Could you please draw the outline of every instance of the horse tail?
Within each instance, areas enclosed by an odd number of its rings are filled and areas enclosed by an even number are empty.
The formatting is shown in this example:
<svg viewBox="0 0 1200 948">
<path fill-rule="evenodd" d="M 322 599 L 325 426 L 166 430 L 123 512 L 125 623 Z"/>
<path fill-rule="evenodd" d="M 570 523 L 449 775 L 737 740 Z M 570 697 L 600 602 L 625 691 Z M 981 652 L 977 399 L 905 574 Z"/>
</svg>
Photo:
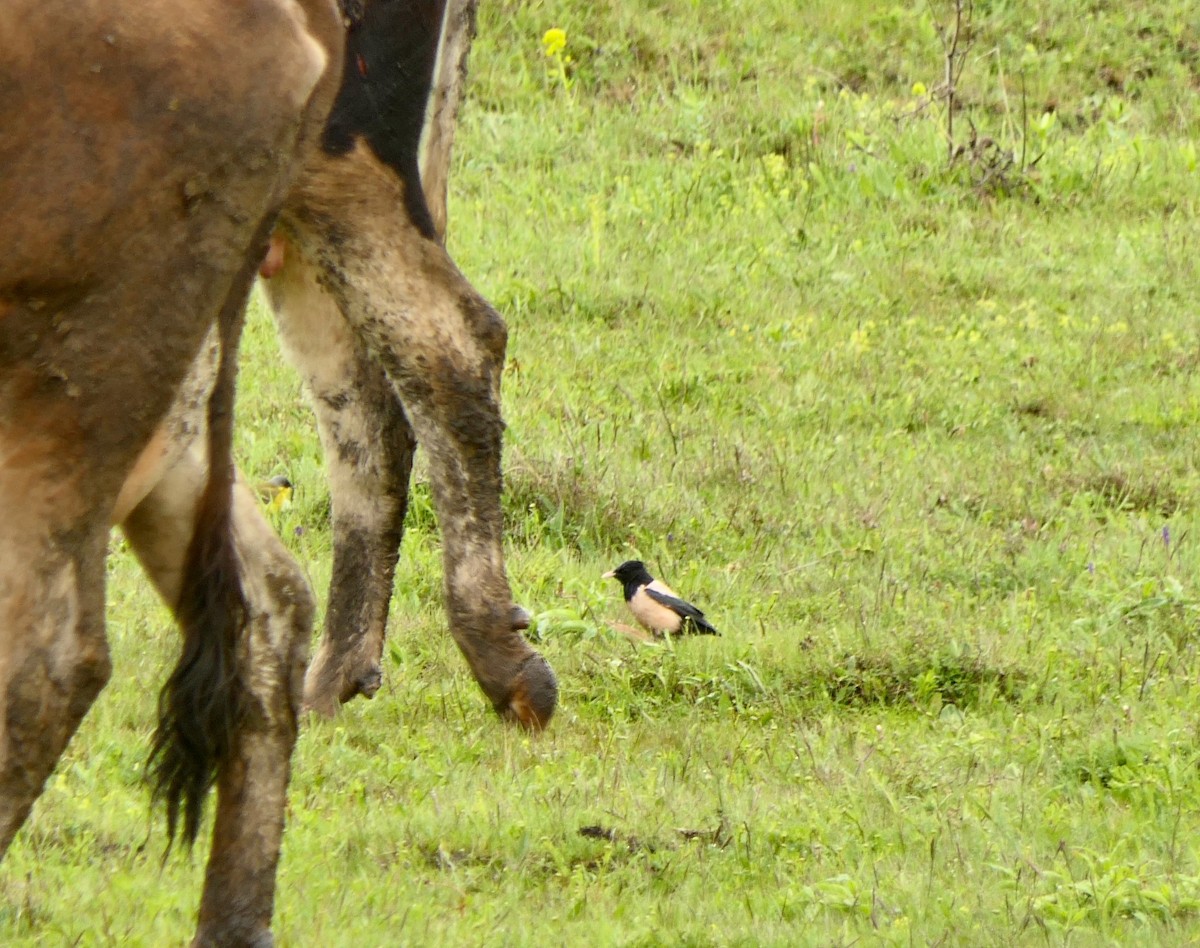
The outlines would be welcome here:
<svg viewBox="0 0 1200 948">
<path fill-rule="evenodd" d="M 182 836 L 189 848 L 197 837 L 207 793 L 235 752 L 235 736 L 246 707 L 246 693 L 238 647 L 250 616 L 233 531 L 233 488 L 235 479 L 232 446 L 238 346 L 244 320 L 245 304 L 257 267 L 252 260 L 240 271 L 217 321 L 220 349 L 217 375 L 207 408 L 208 477 L 195 514 L 193 531 L 184 562 L 182 585 L 174 612 L 184 637 L 179 661 L 158 696 L 158 722 L 148 762 L 155 803 L 165 803 L 169 851 L 182 818 Z M 253 245 L 265 244 L 271 228 L 264 221 Z"/>
</svg>

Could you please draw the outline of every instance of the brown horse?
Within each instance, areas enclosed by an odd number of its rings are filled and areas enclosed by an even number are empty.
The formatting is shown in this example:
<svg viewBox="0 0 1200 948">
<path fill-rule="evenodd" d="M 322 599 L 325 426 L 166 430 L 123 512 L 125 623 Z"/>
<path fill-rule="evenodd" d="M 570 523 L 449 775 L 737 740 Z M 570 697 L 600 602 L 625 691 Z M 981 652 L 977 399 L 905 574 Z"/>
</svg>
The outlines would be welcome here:
<svg viewBox="0 0 1200 948">
<path fill-rule="evenodd" d="M 513 605 L 500 551 L 498 382 L 504 353 L 504 324 L 459 273 L 443 250 L 444 188 L 431 176 L 435 212 L 424 201 L 416 160 L 430 87 L 453 114 L 457 86 L 432 84 L 448 67 L 437 51 L 445 10 L 438 0 L 408 4 L 346 0 L 341 10 L 323 0 L 13 0 L 0 11 L 0 344 L 0 852 L 7 848 L 70 737 L 111 672 L 104 630 L 104 558 L 109 526 L 118 523 L 184 630 L 183 654 L 162 695 L 151 762 L 171 834 L 195 838 L 207 789 L 217 782 L 218 804 L 196 944 L 269 944 L 276 865 L 313 603 L 303 577 L 232 470 L 230 447 L 236 348 L 246 295 L 265 255 L 276 272 L 270 291 L 286 337 L 313 390 L 331 467 L 335 512 L 335 572 L 325 642 L 309 680 L 308 700 L 322 711 L 374 686 L 415 437 L 428 449 L 444 537 L 450 627 L 485 692 L 502 715 L 536 729 L 550 720 L 557 694 L 552 672 L 519 634 L 524 614 Z"/>
</svg>

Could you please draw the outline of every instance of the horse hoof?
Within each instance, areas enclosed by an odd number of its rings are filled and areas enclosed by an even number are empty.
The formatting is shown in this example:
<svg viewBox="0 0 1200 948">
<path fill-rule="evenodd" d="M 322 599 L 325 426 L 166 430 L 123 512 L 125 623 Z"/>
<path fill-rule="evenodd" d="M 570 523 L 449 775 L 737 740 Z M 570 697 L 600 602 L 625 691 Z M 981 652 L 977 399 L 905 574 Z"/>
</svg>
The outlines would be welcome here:
<svg viewBox="0 0 1200 948">
<path fill-rule="evenodd" d="M 380 666 L 373 666 L 361 675 L 356 681 L 356 685 L 357 693 L 368 699 L 372 698 L 376 694 L 380 688 L 382 683 L 382 672 Z"/>
<path fill-rule="evenodd" d="M 531 731 L 542 731 L 549 723 L 557 706 L 558 686 L 556 678 L 550 666 L 540 654 L 534 654 L 527 659 L 522 666 L 506 706 L 501 711 L 502 716 Z"/>
</svg>

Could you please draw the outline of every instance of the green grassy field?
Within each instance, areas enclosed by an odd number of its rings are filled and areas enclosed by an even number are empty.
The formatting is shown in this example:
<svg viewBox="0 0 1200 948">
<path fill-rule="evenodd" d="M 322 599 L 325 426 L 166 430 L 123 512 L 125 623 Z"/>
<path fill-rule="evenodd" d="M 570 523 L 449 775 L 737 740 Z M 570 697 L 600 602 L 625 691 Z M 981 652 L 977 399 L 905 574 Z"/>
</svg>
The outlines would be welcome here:
<svg viewBox="0 0 1200 948">
<path fill-rule="evenodd" d="M 1200 15 L 1193 0 L 978 0 L 952 128 L 961 153 L 949 161 L 940 26 L 953 22 L 947 4 L 746 0 L 484 1 L 452 184 L 450 246 L 465 271 L 508 317 L 506 500 L 510 576 L 562 685 L 562 707 L 548 734 L 531 739 L 496 722 L 444 630 L 438 533 L 420 468 L 394 598 L 383 691 L 332 720 L 307 722 L 297 753 L 275 922 L 280 946 L 314 945 L 1188 944 L 1200 940 L 1200 598 L 1196 510 L 1200 501 L 1200 231 Z M 11 945 L 165 945 L 190 937 L 205 853 L 159 862 L 166 835 L 141 782 L 156 693 L 176 650 L 168 618 L 116 538 L 108 609 L 116 670 L 0 871 L 0 942 Z M 248 326 L 240 402 L 239 461 L 253 478 L 286 472 L 298 486 L 292 507 L 270 515 L 323 596 L 330 572 L 328 497 L 313 423 L 295 375 L 280 363 L 270 318 L 259 308 Z M 724 637 L 636 647 L 610 627 L 627 619 L 617 586 L 599 574 L 634 555 L 705 609 Z"/>
</svg>

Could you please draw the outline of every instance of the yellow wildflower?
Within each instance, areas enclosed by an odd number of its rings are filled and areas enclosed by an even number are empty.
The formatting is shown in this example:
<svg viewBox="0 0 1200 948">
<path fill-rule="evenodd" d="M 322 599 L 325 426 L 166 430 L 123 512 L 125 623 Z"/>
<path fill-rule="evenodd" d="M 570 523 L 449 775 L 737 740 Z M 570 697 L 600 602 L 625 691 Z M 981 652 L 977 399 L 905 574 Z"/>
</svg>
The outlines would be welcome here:
<svg viewBox="0 0 1200 948">
<path fill-rule="evenodd" d="M 567 41 L 567 35 L 564 29 L 558 28 L 550 28 L 544 34 L 542 38 L 542 42 L 544 54 L 549 57 L 554 57 L 560 54 L 565 48 Z"/>
</svg>

